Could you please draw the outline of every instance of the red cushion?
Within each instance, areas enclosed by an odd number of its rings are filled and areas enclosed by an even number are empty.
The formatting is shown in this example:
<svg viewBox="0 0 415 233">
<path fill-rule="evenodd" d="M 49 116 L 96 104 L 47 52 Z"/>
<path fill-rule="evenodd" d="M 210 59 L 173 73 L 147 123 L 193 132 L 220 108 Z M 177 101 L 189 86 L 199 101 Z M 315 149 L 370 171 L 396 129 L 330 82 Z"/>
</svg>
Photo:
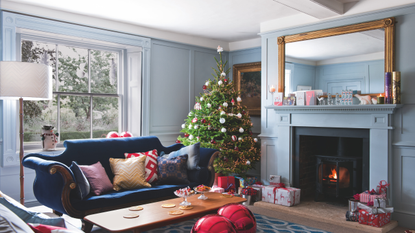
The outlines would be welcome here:
<svg viewBox="0 0 415 233">
<path fill-rule="evenodd" d="M 145 152 L 127 153 L 125 153 L 125 157 L 128 158 L 134 157 L 138 157 L 142 155 L 146 156 L 145 167 L 145 178 L 147 182 L 152 183 L 158 181 L 158 174 L 157 176 L 158 171 L 158 167 L 157 160 L 158 154 L 156 149 L 153 150 Z"/>
</svg>

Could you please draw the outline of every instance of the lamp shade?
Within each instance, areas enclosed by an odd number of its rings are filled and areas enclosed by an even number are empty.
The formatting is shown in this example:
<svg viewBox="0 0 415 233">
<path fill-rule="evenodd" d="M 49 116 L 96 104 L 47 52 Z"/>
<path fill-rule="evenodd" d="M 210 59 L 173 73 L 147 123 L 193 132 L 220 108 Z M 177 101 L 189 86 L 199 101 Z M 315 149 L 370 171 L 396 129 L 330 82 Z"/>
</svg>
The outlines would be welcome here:
<svg viewBox="0 0 415 233">
<path fill-rule="evenodd" d="M 42 64 L 11 61 L 0 61 L 0 99 L 7 99 L 12 98 L 14 99 L 23 97 L 26 100 L 41 100 L 52 99 L 52 68 L 46 65 Z"/>
</svg>

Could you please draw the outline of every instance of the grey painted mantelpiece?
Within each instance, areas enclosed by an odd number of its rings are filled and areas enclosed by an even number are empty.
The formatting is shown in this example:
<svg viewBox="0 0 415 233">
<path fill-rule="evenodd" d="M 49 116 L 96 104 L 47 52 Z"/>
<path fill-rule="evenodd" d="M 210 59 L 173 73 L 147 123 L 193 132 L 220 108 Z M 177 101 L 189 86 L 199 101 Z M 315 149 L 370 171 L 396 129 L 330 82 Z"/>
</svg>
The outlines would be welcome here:
<svg viewBox="0 0 415 233">
<path fill-rule="evenodd" d="M 274 110 L 269 117 L 274 118 L 274 124 L 277 134 L 267 136 L 271 138 L 277 138 L 275 148 L 266 151 L 262 153 L 262 162 L 275 161 L 278 169 L 270 167 L 266 169 L 262 168 L 261 177 L 268 177 L 272 174 L 276 174 L 281 175 L 283 182 L 293 184 L 292 169 L 292 158 L 291 154 L 292 148 L 292 127 L 299 127 L 343 128 L 370 129 L 369 151 L 369 187 L 376 187 L 380 180 L 389 180 L 389 162 L 391 158 L 390 150 L 391 146 L 390 130 L 393 128 L 391 124 L 394 111 L 403 105 L 383 104 L 385 105 L 365 105 L 343 106 L 264 106 L 268 110 Z"/>
</svg>

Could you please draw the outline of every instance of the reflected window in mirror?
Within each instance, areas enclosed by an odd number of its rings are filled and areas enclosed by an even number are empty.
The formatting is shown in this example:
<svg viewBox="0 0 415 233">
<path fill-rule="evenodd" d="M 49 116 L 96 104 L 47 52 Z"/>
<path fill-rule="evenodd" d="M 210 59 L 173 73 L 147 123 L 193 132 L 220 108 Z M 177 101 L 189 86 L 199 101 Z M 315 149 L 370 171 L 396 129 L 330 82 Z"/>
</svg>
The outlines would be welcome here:
<svg viewBox="0 0 415 233">
<path fill-rule="evenodd" d="M 289 97 L 287 96 L 294 91 L 293 90 L 291 83 L 292 76 L 293 70 L 293 64 L 287 63 L 286 62 L 285 69 L 285 86 L 284 90 L 286 90 L 285 95 L 285 97 Z"/>
</svg>

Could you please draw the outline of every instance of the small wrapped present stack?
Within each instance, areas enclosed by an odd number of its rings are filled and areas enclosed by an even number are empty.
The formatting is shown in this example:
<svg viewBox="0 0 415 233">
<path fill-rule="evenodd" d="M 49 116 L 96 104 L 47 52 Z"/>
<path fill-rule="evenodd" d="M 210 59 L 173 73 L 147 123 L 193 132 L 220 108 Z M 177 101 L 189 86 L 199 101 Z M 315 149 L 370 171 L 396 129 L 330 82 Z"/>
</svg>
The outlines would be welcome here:
<svg viewBox="0 0 415 233">
<path fill-rule="evenodd" d="M 256 190 L 251 187 L 246 187 L 248 188 L 243 188 L 241 192 L 242 195 L 256 196 L 257 194 L 257 190 Z"/>
</svg>

